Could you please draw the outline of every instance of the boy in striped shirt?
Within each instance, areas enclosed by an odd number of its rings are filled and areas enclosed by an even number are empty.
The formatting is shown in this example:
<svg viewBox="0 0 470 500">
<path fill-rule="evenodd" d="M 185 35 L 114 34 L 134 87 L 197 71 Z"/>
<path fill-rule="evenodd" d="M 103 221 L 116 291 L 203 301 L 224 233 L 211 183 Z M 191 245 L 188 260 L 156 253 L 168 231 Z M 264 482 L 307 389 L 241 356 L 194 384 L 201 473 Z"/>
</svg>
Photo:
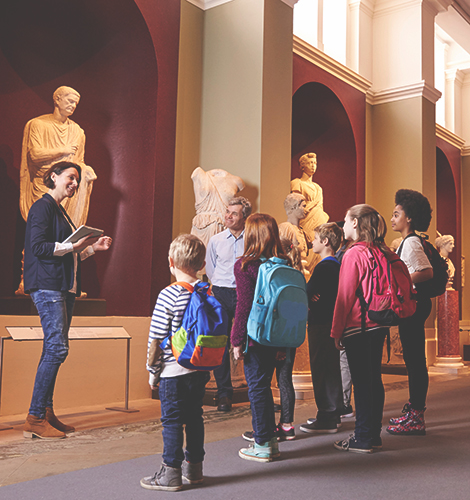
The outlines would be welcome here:
<svg viewBox="0 0 470 500">
<path fill-rule="evenodd" d="M 163 428 L 162 433 L 164 444 L 161 469 L 152 476 L 143 478 L 140 483 L 143 488 L 155 490 L 176 491 L 182 489 L 182 478 L 191 484 L 199 484 L 203 482 L 202 464 L 204 456 L 204 428 L 202 403 L 205 392 L 205 386 L 210 378 L 209 372 L 189 370 L 178 364 L 172 352 L 170 342 L 164 349 L 160 347 L 161 342 L 180 328 L 185 310 L 190 300 L 191 293 L 181 285 L 175 284 L 167 287 L 161 291 L 157 299 L 151 322 L 148 344 L 147 369 L 150 373 L 149 383 L 152 389 L 156 389 L 158 382 L 161 407 L 161 421 Z M 202 241 L 194 235 L 182 234 L 171 243 L 168 257 L 170 270 L 178 282 L 185 282 L 193 286 L 199 281 L 196 275 L 205 265 L 205 247 Z M 183 453 L 184 427 L 186 436 L 186 448 Z"/>
</svg>

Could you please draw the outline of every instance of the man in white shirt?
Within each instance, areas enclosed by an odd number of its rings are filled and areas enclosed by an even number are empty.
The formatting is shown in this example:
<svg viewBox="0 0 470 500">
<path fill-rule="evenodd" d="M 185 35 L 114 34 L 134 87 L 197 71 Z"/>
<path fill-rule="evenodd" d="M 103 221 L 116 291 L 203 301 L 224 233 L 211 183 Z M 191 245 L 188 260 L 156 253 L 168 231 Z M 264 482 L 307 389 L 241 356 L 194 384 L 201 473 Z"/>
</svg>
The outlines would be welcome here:
<svg viewBox="0 0 470 500">
<path fill-rule="evenodd" d="M 228 314 L 230 328 L 235 314 L 237 300 L 235 280 L 233 270 L 235 262 L 244 253 L 244 230 L 245 222 L 252 209 L 251 204 L 245 197 L 234 197 L 230 201 L 225 214 L 225 230 L 211 237 L 207 246 L 206 263 L 206 273 L 212 284 L 212 290 L 215 297 L 221 304 Z M 213 371 L 217 385 L 218 411 L 231 411 L 232 407 L 233 388 L 231 380 L 230 357 L 228 354 L 222 366 Z M 230 348 L 230 329 L 228 334 Z"/>
</svg>

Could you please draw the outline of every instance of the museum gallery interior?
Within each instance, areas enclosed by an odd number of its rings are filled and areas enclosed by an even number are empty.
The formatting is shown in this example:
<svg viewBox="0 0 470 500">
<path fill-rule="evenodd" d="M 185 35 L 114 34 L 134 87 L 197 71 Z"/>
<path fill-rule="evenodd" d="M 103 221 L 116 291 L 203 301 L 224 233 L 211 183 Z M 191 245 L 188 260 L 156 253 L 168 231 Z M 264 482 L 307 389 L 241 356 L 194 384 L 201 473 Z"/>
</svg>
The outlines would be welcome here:
<svg viewBox="0 0 470 500">
<path fill-rule="evenodd" d="M 422 192 L 430 200 L 434 213 L 428 235 L 433 244 L 438 234 L 453 236 L 455 245 L 449 257 L 455 270 L 452 287 L 456 294 L 454 322 L 459 330 L 455 358 L 470 360 L 470 289 L 465 284 L 465 257 L 470 251 L 470 0 L 122 0 L 110 6 L 109 0 L 3 0 L 0 7 L 0 234 L 0 286 L 2 350 L 0 416 L 26 414 L 41 343 L 15 340 L 20 331 L 41 327 L 30 297 L 21 293 L 22 262 L 25 234 L 25 191 L 31 171 L 28 141 L 33 141 L 35 119 L 51 113 L 54 108 L 53 92 L 65 85 L 80 94 L 73 117 L 81 141 L 75 161 L 84 165 L 81 208 L 75 212 L 79 223 L 102 229 L 113 238 L 113 248 L 105 255 L 97 254 L 82 267 L 82 288 L 87 297 L 78 299 L 73 324 L 86 340 L 75 342 L 61 373 L 55 396 L 57 409 L 85 406 L 151 398 L 145 366 L 150 319 L 157 295 L 171 281 L 167 261 L 169 244 L 178 234 L 192 231 L 198 206 L 195 176 L 220 169 L 232 177 L 236 191 L 250 200 L 254 211 L 272 214 L 279 224 L 286 221 L 283 201 L 290 191 L 290 181 L 301 176 L 299 158 L 314 151 L 318 167 L 313 179 L 323 192 L 323 211 L 330 221 L 342 221 L 348 207 L 358 203 L 372 204 L 389 222 L 397 189 L 406 188 Z M 426 352 L 429 367 L 439 358 L 436 304 L 426 324 Z M 386 244 L 398 236 L 389 227 Z"/>
</svg>

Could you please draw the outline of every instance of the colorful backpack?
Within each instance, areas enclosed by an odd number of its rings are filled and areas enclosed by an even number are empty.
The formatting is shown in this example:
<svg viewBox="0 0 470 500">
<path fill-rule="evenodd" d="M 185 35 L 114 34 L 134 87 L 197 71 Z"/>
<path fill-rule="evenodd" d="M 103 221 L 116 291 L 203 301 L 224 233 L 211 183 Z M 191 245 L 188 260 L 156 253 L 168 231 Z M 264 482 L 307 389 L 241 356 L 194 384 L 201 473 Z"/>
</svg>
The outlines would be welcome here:
<svg viewBox="0 0 470 500">
<path fill-rule="evenodd" d="M 448 265 L 433 245 L 424 238 L 415 233 L 411 233 L 404 239 L 414 236 L 418 237 L 423 247 L 425 253 L 433 269 L 433 277 L 426 281 L 414 284 L 419 297 L 428 298 L 436 297 L 445 293 L 448 280 Z M 400 247 L 397 253 L 400 257 L 402 247 Z"/>
<path fill-rule="evenodd" d="M 260 344 L 277 347 L 299 347 L 305 340 L 308 311 L 308 303 L 305 278 L 301 272 L 287 265 L 286 260 L 273 257 L 260 264 L 256 285 L 253 304 L 247 324 L 248 336 Z"/>
<path fill-rule="evenodd" d="M 361 284 L 355 292 L 361 303 L 361 317 L 362 329 L 365 330 L 365 317 L 366 311 L 370 320 L 380 325 L 387 326 L 397 326 L 402 319 L 412 316 L 416 310 L 416 296 L 408 269 L 404 262 L 393 252 L 385 252 L 377 246 L 369 246 L 361 242 L 355 244 L 366 247 L 373 259 L 372 281 L 372 293 L 368 303 L 365 299 Z"/>
<path fill-rule="evenodd" d="M 207 371 L 213 370 L 221 365 L 227 353 L 227 347 L 228 317 L 226 312 L 218 301 L 210 293 L 210 284 L 203 282 L 199 282 L 193 287 L 185 282 L 175 282 L 170 286 L 179 285 L 185 288 L 191 293 L 191 297 L 183 316 L 181 327 L 176 332 L 161 343 L 163 349 L 170 343 L 174 357 L 179 364 L 188 369 Z"/>
</svg>

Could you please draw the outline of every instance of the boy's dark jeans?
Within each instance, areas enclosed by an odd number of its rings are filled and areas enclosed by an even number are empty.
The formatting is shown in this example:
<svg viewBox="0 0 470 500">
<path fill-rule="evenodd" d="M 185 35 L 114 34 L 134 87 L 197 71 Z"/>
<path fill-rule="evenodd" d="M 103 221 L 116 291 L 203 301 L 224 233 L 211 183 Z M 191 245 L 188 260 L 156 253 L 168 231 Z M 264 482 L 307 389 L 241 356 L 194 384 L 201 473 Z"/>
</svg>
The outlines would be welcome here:
<svg viewBox="0 0 470 500">
<path fill-rule="evenodd" d="M 174 468 L 180 468 L 183 460 L 193 463 L 201 463 L 204 458 L 204 443 L 203 400 L 205 393 L 205 386 L 210 378 L 210 373 L 206 371 L 196 371 L 186 375 L 168 378 L 160 378 L 159 395 L 161 403 L 161 422 L 163 426 L 162 434 L 164 443 L 163 462 L 167 465 Z M 186 450 L 183 454 L 183 425 L 186 433 Z"/>
<path fill-rule="evenodd" d="M 331 331 L 331 324 L 323 325 L 308 324 L 308 333 L 309 349 L 311 373 L 316 405 L 318 410 L 316 417 L 318 421 L 325 422 L 337 421 L 343 407 L 343 394 L 340 361 L 340 354 L 335 345 L 334 339 L 330 337 Z"/>
<path fill-rule="evenodd" d="M 228 315 L 228 330 L 227 334 L 228 338 L 227 345 L 228 351 L 230 348 L 230 336 L 232 324 L 235 314 L 237 299 L 236 288 L 231 288 L 212 286 L 212 291 L 214 296 L 220 303 Z M 227 352 L 222 365 L 214 370 L 213 371 L 217 386 L 217 396 L 219 400 L 225 396 L 231 400 L 233 399 L 233 388 L 231 378 L 231 371 L 230 352 Z"/>
</svg>

